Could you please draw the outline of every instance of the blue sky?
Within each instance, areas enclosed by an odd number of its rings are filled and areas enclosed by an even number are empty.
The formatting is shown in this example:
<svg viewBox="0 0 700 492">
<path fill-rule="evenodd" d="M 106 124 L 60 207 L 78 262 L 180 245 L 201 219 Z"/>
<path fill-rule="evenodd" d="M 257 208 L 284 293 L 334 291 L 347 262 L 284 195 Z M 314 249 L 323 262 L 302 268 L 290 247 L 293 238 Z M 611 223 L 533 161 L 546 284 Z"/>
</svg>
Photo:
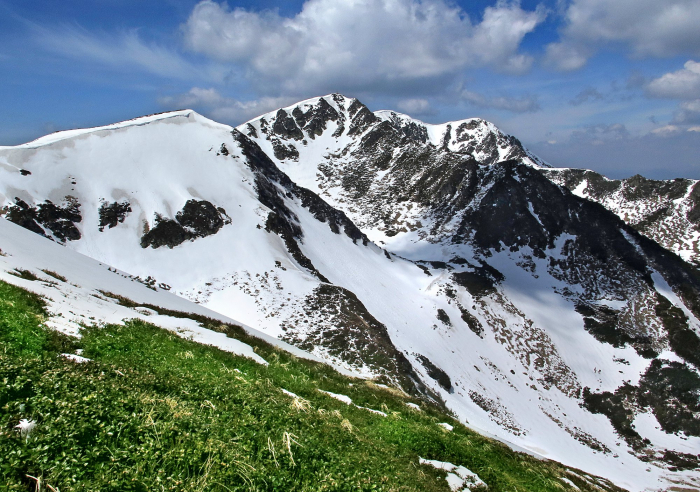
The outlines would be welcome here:
<svg viewBox="0 0 700 492">
<path fill-rule="evenodd" d="M 431 123 L 477 116 L 492 121 L 555 166 L 586 167 L 616 178 L 639 173 L 653 178 L 700 177 L 700 24 L 700 0 L 545 0 L 541 1 L 355 0 L 259 1 L 121 0 L 0 0 L 0 145 L 18 144 L 56 130 L 105 124 L 150 113 L 189 107 L 219 121 L 235 124 L 304 98 L 335 92 L 357 97 L 372 109 L 394 109 Z"/>
</svg>

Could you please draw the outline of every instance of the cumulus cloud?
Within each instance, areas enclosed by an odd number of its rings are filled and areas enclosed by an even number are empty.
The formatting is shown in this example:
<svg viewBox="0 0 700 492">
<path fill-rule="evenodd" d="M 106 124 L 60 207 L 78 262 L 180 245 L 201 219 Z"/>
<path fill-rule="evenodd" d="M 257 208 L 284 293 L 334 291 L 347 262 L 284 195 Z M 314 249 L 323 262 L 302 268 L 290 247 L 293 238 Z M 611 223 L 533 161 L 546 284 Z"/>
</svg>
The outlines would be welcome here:
<svg viewBox="0 0 700 492">
<path fill-rule="evenodd" d="M 650 81 L 646 87 L 647 96 L 661 98 L 680 99 L 681 101 L 674 113 L 673 118 L 668 126 L 675 128 L 679 126 L 684 127 L 700 123 L 700 63 L 690 60 L 684 64 L 684 68 L 674 72 L 670 72 Z M 658 130 L 663 133 L 661 129 Z"/>
<path fill-rule="evenodd" d="M 682 99 L 689 99 L 700 98 L 700 63 L 689 59 L 685 64 L 683 69 L 671 73 L 667 73 L 660 77 L 651 81 L 647 86 L 647 90 L 649 94 L 655 97 L 660 97 Z"/>
<path fill-rule="evenodd" d="M 504 110 L 516 113 L 525 113 L 538 111 L 540 107 L 536 97 L 532 95 L 518 98 L 508 97 L 488 97 L 481 94 L 466 90 L 461 93 L 462 99 L 478 107 L 485 108 L 490 108 Z"/>
<path fill-rule="evenodd" d="M 696 0 L 571 0 L 566 7 L 564 14 L 566 24 L 561 33 L 561 41 L 548 45 L 546 57 L 550 63 L 562 70 L 574 70 L 582 67 L 590 56 L 600 47 L 611 44 L 620 46 L 634 56 L 639 57 L 649 56 L 664 57 L 682 54 L 700 55 L 700 3 Z"/>
<path fill-rule="evenodd" d="M 242 101 L 221 95 L 216 89 L 193 87 L 190 91 L 180 94 L 162 97 L 158 101 L 161 105 L 169 110 L 180 109 L 194 109 L 217 121 L 237 125 L 268 112 L 293 103 L 294 101 L 289 98 L 277 97 L 264 97 L 256 100 Z"/>
<path fill-rule="evenodd" d="M 695 100 L 682 102 L 673 117 L 672 123 L 681 125 L 700 124 L 700 98 Z"/>
<path fill-rule="evenodd" d="M 444 0 L 307 0 L 299 13 L 291 17 L 285 17 L 274 11 L 255 12 L 239 8 L 232 10 L 224 3 L 205 0 L 197 4 L 183 28 L 186 46 L 193 51 L 219 61 L 235 64 L 244 68 L 250 77 L 280 85 L 288 92 L 321 87 L 365 88 L 385 84 L 395 87 L 403 83 L 446 76 L 471 66 L 490 66 L 499 70 L 518 73 L 527 70 L 533 62 L 532 57 L 519 52 L 521 40 L 546 18 L 544 10 L 526 11 L 518 3 L 501 0 L 494 6 L 485 8 L 481 22 L 474 24 L 462 9 Z"/>
</svg>

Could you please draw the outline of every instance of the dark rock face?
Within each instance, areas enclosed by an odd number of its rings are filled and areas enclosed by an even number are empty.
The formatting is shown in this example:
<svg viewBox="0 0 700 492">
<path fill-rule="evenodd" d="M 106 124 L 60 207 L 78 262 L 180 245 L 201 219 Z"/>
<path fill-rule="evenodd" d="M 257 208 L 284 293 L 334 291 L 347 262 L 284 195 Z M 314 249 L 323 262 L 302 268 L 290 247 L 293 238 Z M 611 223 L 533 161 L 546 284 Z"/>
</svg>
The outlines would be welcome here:
<svg viewBox="0 0 700 492">
<path fill-rule="evenodd" d="M 172 248 L 190 239 L 190 236 L 184 228 L 179 223 L 174 220 L 168 219 L 156 214 L 153 227 L 142 236 L 140 243 L 143 249 L 151 246 L 156 249 L 162 246 L 166 246 Z"/>
<path fill-rule="evenodd" d="M 472 269 L 472 271 L 465 271 L 453 273 L 451 277 L 454 282 L 468 290 L 473 297 L 480 298 L 496 292 L 496 286 L 505 279 L 499 271 L 492 267 L 482 260 L 480 266 L 473 265 L 467 262 L 466 265 Z"/>
<path fill-rule="evenodd" d="M 412 121 L 406 121 L 401 119 L 395 113 L 391 113 L 391 117 L 390 124 L 404 136 L 413 142 L 423 145 L 427 143 L 429 139 L 427 128 Z"/>
<path fill-rule="evenodd" d="M 368 245 L 368 239 L 344 213 L 330 206 L 315 193 L 305 188 L 298 187 L 296 193 L 301 199 L 303 207 L 307 208 L 317 220 L 328 224 L 332 232 L 336 234 L 344 233 L 355 242 L 361 241 L 363 245 Z"/>
<path fill-rule="evenodd" d="M 428 139 L 428 133 L 426 128 L 415 123 L 411 121 L 411 123 L 401 126 L 401 130 L 404 135 L 413 141 L 418 143 L 423 144 L 427 143 Z"/>
<path fill-rule="evenodd" d="M 304 112 L 297 106 L 292 113 L 298 126 L 303 129 L 312 140 L 321 135 L 325 129 L 328 121 L 337 121 L 340 117 L 337 111 L 324 99 L 320 99 L 317 105 Z"/>
<path fill-rule="evenodd" d="M 480 178 L 479 188 L 488 188 L 478 206 L 468 209 L 462 216 L 462 222 L 453 240 L 469 242 L 486 251 L 507 249 L 517 251 L 527 247 L 544 259 L 546 251 L 552 249 L 559 237 L 566 236 L 560 257 L 549 257 L 549 271 L 554 277 L 583 288 L 584 293 L 576 304 L 578 312 L 583 315 L 586 328 L 602 342 L 617 346 L 632 345 L 643 357 L 655 357 L 661 347 L 654 345 L 647 332 L 623 331 L 620 313 L 605 307 L 597 306 L 586 301 L 597 299 L 603 292 L 623 300 L 652 288 L 651 271 L 659 272 L 693 313 L 700 316 L 700 274 L 681 259 L 639 233 L 601 205 L 575 196 L 545 179 L 537 170 L 517 163 L 508 162 L 492 165 Z M 665 326 L 672 349 L 693 365 L 699 363 L 690 350 L 684 351 L 683 346 L 700 350 L 695 333 L 687 327 L 687 321 L 681 311 L 661 297 L 655 301 L 656 314 Z M 482 275 L 454 273 L 452 278 L 478 295 L 488 294 L 494 287 L 492 280 L 481 271 Z"/>
<path fill-rule="evenodd" d="M 294 120 L 285 110 L 281 109 L 277 113 L 275 122 L 272 129 L 275 134 L 287 139 L 302 140 L 305 136 Z"/>
<path fill-rule="evenodd" d="M 37 220 L 51 231 L 60 241 L 73 240 L 77 240 L 81 238 L 81 234 L 75 224 L 82 222 L 82 217 L 80 213 L 80 204 L 73 197 L 66 197 L 64 206 L 58 206 L 47 200 L 42 204 L 38 204 Z"/>
<path fill-rule="evenodd" d="M 465 308 L 460 306 L 461 318 L 467 325 L 470 330 L 474 333 L 482 339 L 484 335 L 484 328 L 481 322 L 472 314 Z"/>
<path fill-rule="evenodd" d="M 105 227 L 112 228 L 116 227 L 119 223 L 123 223 L 127 215 L 132 212 L 132 210 L 129 202 L 115 202 L 111 203 L 103 202 L 99 210 L 99 216 L 100 220 L 99 225 L 99 231 L 103 233 Z"/>
<path fill-rule="evenodd" d="M 616 347 L 623 347 L 626 345 L 630 345 L 634 347 L 638 354 L 645 358 L 652 359 L 658 356 L 659 352 L 655 350 L 652 338 L 646 334 L 629 333 L 621 327 L 620 312 L 605 306 L 590 304 L 586 304 L 582 302 L 576 305 L 576 311 L 583 316 L 584 324 L 585 328 L 600 342 L 610 344 Z"/>
<path fill-rule="evenodd" d="M 545 250 L 554 248 L 556 239 L 565 234 L 571 238 L 564 246 L 565 259 L 551 260 L 552 267 L 574 284 L 585 284 L 591 280 L 575 272 L 576 267 L 586 263 L 606 277 L 616 270 L 624 276 L 634 275 L 647 284 L 651 282 L 647 261 L 629 241 L 628 236 L 637 239 L 642 237 L 613 214 L 597 204 L 577 197 L 553 184 L 533 168 L 510 161 L 493 165 L 479 175 L 478 189 L 489 189 L 482 197 L 478 206 L 467 210 L 462 216 L 462 221 L 454 240 L 461 241 L 468 238 L 479 248 L 500 251 L 505 247 L 514 252 L 528 246 L 540 258 Z"/>
<path fill-rule="evenodd" d="M 258 138 L 258 134 L 257 131 L 254 126 L 249 123 L 248 123 L 246 127 L 248 136 L 252 138 Z"/>
<path fill-rule="evenodd" d="M 454 391 L 451 381 L 450 377 L 443 370 L 438 367 L 433 363 L 426 357 L 422 355 L 418 355 L 417 358 L 425 368 L 428 374 L 428 376 L 435 380 L 441 387 L 447 391 L 452 392 Z"/>
<path fill-rule="evenodd" d="M 15 205 L 8 208 L 7 219 L 36 233 L 49 236 L 44 229 L 50 230 L 53 236 L 61 242 L 79 240 L 82 236 L 75 224 L 82 221 L 80 210 L 80 205 L 74 197 L 67 196 L 62 206 L 56 205 L 49 200 L 32 207 L 19 198 L 15 198 Z"/>
<path fill-rule="evenodd" d="M 690 195 L 690 199 L 692 204 L 692 208 L 688 211 L 687 216 L 688 220 L 695 224 L 700 225 L 700 182 L 694 185 Z"/>
<path fill-rule="evenodd" d="M 422 384 L 406 357 L 392 343 L 385 325 L 378 321 L 366 308 L 353 292 L 341 287 L 325 283 L 320 285 L 307 298 L 303 307 L 306 317 L 312 319 L 320 317 L 326 322 L 331 321 L 332 327 L 318 328 L 300 338 L 291 327 L 283 339 L 303 349 L 311 351 L 316 347 L 322 347 L 329 354 L 352 364 L 365 364 L 378 370 L 388 382 L 400 385 L 412 394 L 431 394 L 429 390 Z"/>
<path fill-rule="evenodd" d="M 25 202 L 19 198 L 15 198 L 15 206 L 9 207 L 6 218 L 10 221 L 27 229 L 38 234 L 44 235 L 45 231 L 37 222 L 36 208 L 31 207 Z"/>
<path fill-rule="evenodd" d="M 277 184 L 286 189 L 289 197 L 295 196 L 301 200 L 303 207 L 308 209 L 318 221 L 327 223 L 332 231 L 337 234 L 343 232 L 354 241 L 361 240 L 364 246 L 369 242 L 366 236 L 349 220 L 345 214 L 331 207 L 317 195 L 309 190 L 298 186 L 290 180 L 288 176 L 277 168 L 267 155 L 263 152 L 257 144 L 240 132 L 233 130 L 232 135 L 234 139 L 240 146 L 249 166 L 256 174 L 256 186 L 259 201 L 273 211 L 267 218 L 266 229 L 279 235 L 285 242 L 288 249 L 298 263 L 326 283 L 326 278 L 318 272 L 311 262 L 301 251 L 296 241 L 303 241 L 303 235 L 298 218 L 286 205 Z"/>
<path fill-rule="evenodd" d="M 209 202 L 202 200 L 200 201 L 191 199 L 187 201 L 183 209 L 176 214 L 176 220 L 185 228 L 197 237 L 203 237 L 214 234 L 220 230 L 226 222 L 225 219 L 226 214 L 224 208 L 217 208 Z"/>
<path fill-rule="evenodd" d="M 375 125 L 361 138 L 361 147 L 364 152 L 391 152 L 392 148 L 397 146 L 401 142 L 402 138 L 405 138 L 392 122 L 388 121 L 383 121 Z M 380 170 L 386 167 L 379 165 Z"/>
<path fill-rule="evenodd" d="M 678 362 L 656 359 L 650 365 L 637 387 L 626 383 L 614 392 L 592 393 L 587 387 L 584 391 L 584 405 L 590 412 L 606 415 L 618 433 L 622 437 L 633 447 L 639 451 L 649 444 L 637 433 L 632 424 L 636 415 L 649 409 L 653 412 L 662 428 L 666 433 L 675 433 L 682 432 L 690 436 L 700 436 L 700 403 L 697 398 L 700 393 L 700 376 L 686 365 Z"/>
<path fill-rule="evenodd" d="M 338 127 L 334 132 L 333 136 L 338 137 L 345 133 L 347 127 L 349 136 L 359 135 L 379 120 L 366 106 L 354 99 L 349 108 L 348 115 L 339 113 L 326 99 L 322 98 L 310 106 L 297 106 L 291 111 L 291 115 L 285 110 L 281 109 L 276 113 L 274 122 L 271 127 L 264 117 L 260 119 L 260 129 L 272 142 L 276 159 L 295 159 L 299 155 L 293 145 L 284 144 L 285 140 L 303 141 L 307 145 L 306 137 L 312 140 L 323 134 L 331 121 L 338 123 Z M 424 128 L 417 125 L 406 125 L 402 127 L 397 124 L 386 123 L 404 137 L 408 137 L 427 142 L 427 132 Z M 341 106 L 345 104 L 344 96 L 337 94 L 332 94 L 334 101 Z M 248 124 L 247 133 L 249 137 L 258 138 L 257 132 L 253 126 Z"/>
<path fill-rule="evenodd" d="M 689 180 L 682 179 L 668 180 L 654 180 L 646 178 L 640 175 L 636 175 L 624 180 L 611 180 L 593 171 L 581 169 L 542 169 L 541 173 L 554 178 L 568 189 L 573 189 L 580 185 L 583 181 L 587 181 L 587 195 L 594 199 L 602 199 L 619 190 L 626 200 L 633 201 L 663 196 L 667 197 L 671 200 L 682 198 L 686 192 Z"/>
<path fill-rule="evenodd" d="M 378 118 L 363 104 L 358 100 L 354 100 L 348 109 L 351 120 L 351 124 L 348 133 L 349 136 L 360 134 L 366 130 L 370 125 L 378 121 Z"/>
<path fill-rule="evenodd" d="M 156 215 L 154 227 L 147 231 L 141 239 L 141 245 L 144 249 L 151 245 L 154 249 L 163 246 L 172 248 L 186 241 L 215 234 L 226 224 L 231 222 L 223 208 L 217 208 L 209 202 L 191 199 L 187 201 L 183 209 L 176 214 L 175 220 L 169 219 Z"/>
<path fill-rule="evenodd" d="M 292 145 L 286 145 L 276 138 L 272 140 L 273 151 L 276 158 L 280 160 L 287 160 L 285 159 L 297 160 L 299 157 L 299 153 L 297 149 Z"/>
<path fill-rule="evenodd" d="M 674 305 L 665 297 L 659 295 L 655 309 L 656 314 L 661 319 L 668 338 L 669 345 L 673 351 L 687 362 L 700 369 L 700 337 L 689 327 L 689 319 L 682 310 Z"/>
<path fill-rule="evenodd" d="M 446 326 L 452 326 L 452 323 L 449 316 L 444 309 L 438 309 L 437 312 L 437 319 Z"/>
<path fill-rule="evenodd" d="M 233 138 L 240 146 L 249 167 L 256 173 L 255 182 L 259 202 L 272 210 L 266 221 L 266 230 L 280 236 L 284 241 L 288 251 L 298 263 L 322 281 L 327 282 L 326 278 L 315 268 L 310 259 L 303 254 L 297 242 L 303 235 L 297 216 L 288 208 L 275 183 L 279 184 L 289 189 L 295 186 L 291 180 L 277 168 L 267 155 L 250 139 L 235 129 L 232 133 Z"/>
</svg>

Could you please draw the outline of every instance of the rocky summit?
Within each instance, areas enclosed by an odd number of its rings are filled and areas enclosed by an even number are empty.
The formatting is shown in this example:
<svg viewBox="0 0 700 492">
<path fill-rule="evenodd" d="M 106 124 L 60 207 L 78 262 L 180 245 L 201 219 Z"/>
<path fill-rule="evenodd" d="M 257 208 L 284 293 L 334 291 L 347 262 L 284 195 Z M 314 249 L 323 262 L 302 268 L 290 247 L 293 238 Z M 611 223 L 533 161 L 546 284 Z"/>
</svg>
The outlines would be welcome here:
<svg viewBox="0 0 700 492">
<path fill-rule="evenodd" d="M 0 148 L 0 205 L 7 220 L 137 278 L 155 290 L 167 290 L 299 348 L 357 377 L 371 378 L 441 406 L 466 425 L 523 452 L 558 461 L 604 477 L 628 490 L 698 487 L 700 458 L 700 274 L 698 270 L 698 189 L 695 181 L 610 180 L 591 171 L 553 168 L 489 122 L 474 118 L 434 126 L 391 111 L 372 112 L 357 99 L 332 94 L 271 112 L 232 129 L 188 110 L 149 116 L 104 127 L 56 133 L 24 145 Z M 83 321 L 66 313 L 56 326 L 69 331 Z"/>
</svg>

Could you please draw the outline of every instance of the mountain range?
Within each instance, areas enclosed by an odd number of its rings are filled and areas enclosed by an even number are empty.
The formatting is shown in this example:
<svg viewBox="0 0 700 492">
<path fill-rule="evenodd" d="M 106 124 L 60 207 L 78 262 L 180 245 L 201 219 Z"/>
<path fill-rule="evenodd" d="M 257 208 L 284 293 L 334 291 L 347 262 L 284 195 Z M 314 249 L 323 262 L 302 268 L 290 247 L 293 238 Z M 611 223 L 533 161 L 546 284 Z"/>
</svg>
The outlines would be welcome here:
<svg viewBox="0 0 700 492">
<path fill-rule="evenodd" d="M 190 110 L 153 115 L 104 127 L 55 133 L 20 146 L 0 148 L 0 206 L 5 219 L 99 262 L 177 303 L 189 300 L 217 316 L 228 317 L 310 358 L 326 361 L 346 373 L 378 381 L 440 405 L 467 426 L 505 442 L 517 450 L 558 461 L 607 478 L 630 491 L 700 485 L 700 372 L 699 189 L 693 180 L 653 181 L 640 176 L 614 181 L 591 171 L 552 167 L 490 123 L 476 118 L 433 126 L 391 111 L 372 112 L 356 99 L 333 93 L 269 113 L 235 128 L 214 122 Z M 55 328 L 73 332 L 91 316 L 105 322 L 105 310 L 65 308 L 71 294 L 50 301 Z M 2 223 L 2 242 L 13 242 L 15 225 Z"/>
</svg>

